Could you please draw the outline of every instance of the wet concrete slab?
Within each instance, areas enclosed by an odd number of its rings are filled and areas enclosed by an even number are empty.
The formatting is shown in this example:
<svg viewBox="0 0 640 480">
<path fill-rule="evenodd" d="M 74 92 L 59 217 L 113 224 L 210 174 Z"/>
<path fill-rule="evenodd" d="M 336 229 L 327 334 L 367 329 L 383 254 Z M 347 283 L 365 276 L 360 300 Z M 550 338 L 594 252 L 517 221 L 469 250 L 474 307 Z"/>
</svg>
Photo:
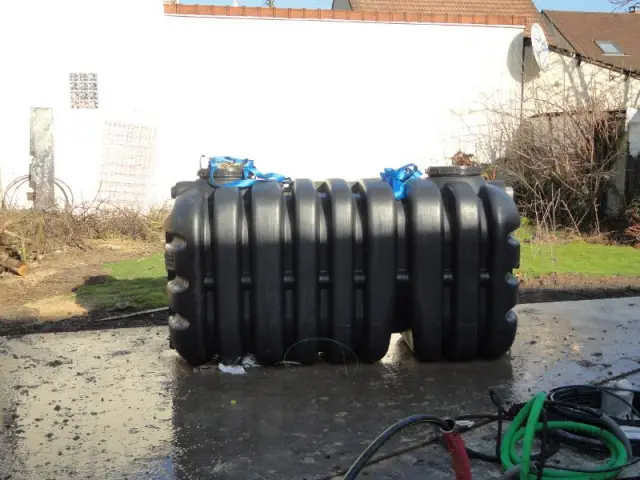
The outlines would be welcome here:
<svg viewBox="0 0 640 480">
<path fill-rule="evenodd" d="M 251 369 L 246 376 L 221 375 L 214 367 L 191 369 L 168 346 L 166 329 L 161 327 L 92 332 L 31 335 L 12 339 L 0 338 L 0 480 L 88 478 L 113 479 L 327 479 L 344 472 L 366 445 L 391 423 L 413 413 L 433 413 L 441 416 L 494 411 L 487 394 L 490 387 L 499 391 L 510 401 L 525 401 L 534 393 L 561 385 L 602 381 L 640 369 L 640 298 L 519 306 L 520 327 L 517 342 L 508 356 L 498 361 L 433 365 L 416 363 L 401 338 L 395 337 L 384 360 L 377 365 L 326 365 Z M 409 430 L 385 447 L 384 453 L 406 451 L 367 469 L 369 478 L 452 478 L 448 457 L 440 445 L 416 446 L 435 437 L 427 428 Z M 467 434 L 469 444 L 487 450 L 493 449 L 491 429 Z M 499 478 L 500 467 L 476 462 L 474 478 Z"/>
</svg>

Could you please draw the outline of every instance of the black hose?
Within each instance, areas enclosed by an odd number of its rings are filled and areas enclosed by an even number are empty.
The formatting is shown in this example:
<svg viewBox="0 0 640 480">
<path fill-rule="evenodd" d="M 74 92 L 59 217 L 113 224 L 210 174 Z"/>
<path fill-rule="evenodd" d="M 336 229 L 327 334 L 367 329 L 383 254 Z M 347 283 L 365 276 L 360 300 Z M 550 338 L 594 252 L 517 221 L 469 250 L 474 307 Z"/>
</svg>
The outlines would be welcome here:
<svg viewBox="0 0 640 480">
<path fill-rule="evenodd" d="M 501 464 L 501 462 L 499 454 L 500 444 L 502 440 L 502 436 L 499 431 L 496 440 L 496 453 L 492 455 L 487 453 L 481 452 L 468 447 L 466 449 L 467 453 L 470 458 L 497 464 Z M 559 452 L 560 447 L 560 443 L 549 437 L 547 440 L 546 448 L 541 452 L 532 456 L 532 461 L 536 461 L 547 460 Z M 485 425 L 500 421 L 500 415 L 462 415 L 454 418 L 455 422 L 463 421 L 489 420 Z M 507 419 L 502 419 L 505 421 L 510 421 Z"/>
<path fill-rule="evenodd" d="M 640 391 L 630 390 L 638 394 L 634 396 L 632 404 L 618 397 L 619 400 L 629 406 L 633 414 L 630 418 L 604 418 L 600 408 L 602 403 L 603 395 L 615 395 L 615 391 L 627 391 L 622 389 L 587 385 L 576 385 L 556 388 L 550 391 L 548 397 L 550 401 L 548 409 L 554 419 L 574 421 L 600 427 L 613 432 L 610 421 L 618 426 L 615 430 L 616 437 L 623 433 L 626 447 L 631 449 L 631 454 L 635 456 L 640 455 L 640 440 L 629 440 L 619 427 L 637 425 L 638 421 L 633 419 L 633 415 L 640 419 Z M 606 452 L 606 448 L 600 441 L 571 432 L 556 430 L 549 433 L 555 440 L 582 450 L 595 453 Z"/>
<path fill-rule="evenodd" d="M 603 413 L 601 419 L 600 419 L 607 429 L 619 439 L 624 445 L 629 457 L 633 457 L 633 451 L 631 443 L 629 439 L 625 433 L 624 433 L 619 424 L 614 421 L 611 417 Z"/>
<path fill-rule="evenodd" d="M 451 431 L 454 425 L 452 421 L 448 421 L 432 415 L 424 414 L 416 414 L 399 421 L 387 429 L 381 434 L 366 448 L 349 469 L 343 478 L 345 480 L 354 480 L 371 458 L 388 440 L 401 431 L 410 426 L 423 423 L 430 423 L 444 431 Z"/>
<path fill-rule="evenodd" d="M 551 391 L 544 403 L 543 417 L 545 425 L 552 420 L 574 421 L 599 427 L 614 434 L 627 450 L 632 449 L 637 456 L 640 443 L 629 439 L 619 426 L 635 424 L 633 417 L 629 419 L 612 418 L 600 412 L 600 406 L 603 395 L 615 395 L 615 391 L 624 391 L 619 389 L 586 385 L 559 387 Z M 504 409 L 502 399 L 492 394 L 491 398 L 498 411 L 498 415 L 462 415 L 452 420 L 445 420 L 429 415 L 415 415 L 399 421 L 376 438 L 358 458 L 343 478 L 347 480 L 353 480 L 375 454 L 391 437 L 409 426 L 421 423 L 431 423 L 445 431 L 452 431 L 457 422 L 468 421 L 476 422 L 486 425 L 493 422 L 499 422 L 496 444 L 498 449 L 502 443 L 501 432 L 502 421 L 511 421 L 526 404 L 512 405 L 508 410 Z M 602 446 L 600 442 L 568 432 L 544 429 L 540 433 L 542 441 L 541 453 L 532 457 L 532 472 L 538 471 L 538 476 L 542 475 L 543 469 L 563 470 L 580 473 L 593 473 L 593 470 L 552 465 L 545 465 L 545 462 L 559 451 L 560 442 L 574 445 L 583 450 L 601 450 Z M 494 463 L 500 463 L 499 455 L 492 455 L 466 448 L 469 457 Z M 613 473 L 640 463 L 639 457 L 624 465 L 598 471 L 598 473 Z M 634 415 L 639 416 L 640 391 L 628 390 L 639 394 L 635 398 L 633 404 L 620 399 L 630 407 Z M 504 478 L 515 478 L 520 474 L 518 469 L 506 473 Z M 624 480 L 640 480 L 640 477 L 630 477 Z M 464 429 L 463 424 L 457 426 Z"/>
</svg>

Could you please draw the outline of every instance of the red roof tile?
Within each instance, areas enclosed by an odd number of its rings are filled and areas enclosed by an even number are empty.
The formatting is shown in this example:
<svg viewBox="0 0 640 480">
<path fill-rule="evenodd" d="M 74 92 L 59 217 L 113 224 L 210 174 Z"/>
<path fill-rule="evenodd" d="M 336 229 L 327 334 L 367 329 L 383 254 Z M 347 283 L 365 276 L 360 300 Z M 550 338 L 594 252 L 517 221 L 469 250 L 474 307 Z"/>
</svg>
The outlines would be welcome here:
<svg viewBox="0 0 640 480">
<path fill-rule="evenodd" d="M 368 10 L 391 11 L 417 12 L 440 15 L 504 15 L 509 16 L 513 15 L 526 17 L 528 26 L 539 21 L 539 14 L 532 0 L 350 0 L 352 10 Z"/>
<path fill-rule="evenodd" d="M 244 7 L 184 4 L 164 4 L 164 13 L 168 15 L 196 15 L 230 17 L 285 18 L 305 20 L 340 20 L 378 22 L 443 23 L 460 24 L 470 24 L 504 26 L 520 26 L 526 23 L 525 17 L 511 14 L 444 14 L 424 13 L 417 11 L 410 12 L 388 11 L 362 11 L 307 9 Z"/>
</svg>

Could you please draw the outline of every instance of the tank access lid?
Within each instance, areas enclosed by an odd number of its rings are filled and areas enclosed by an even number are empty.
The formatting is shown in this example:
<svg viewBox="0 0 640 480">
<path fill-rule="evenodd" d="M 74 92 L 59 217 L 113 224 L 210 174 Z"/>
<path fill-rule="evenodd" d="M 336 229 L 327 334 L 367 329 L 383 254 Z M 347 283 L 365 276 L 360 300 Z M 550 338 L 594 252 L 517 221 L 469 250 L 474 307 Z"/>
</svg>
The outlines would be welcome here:
<svg viewBox="0 0 640 480">
<path fill-rule="evenodd" d="M 428 177 L 457 177 L 480 176 L 483 170 L 482 167 L 476 166 L 437 166 L 433 167 L 428 167 L 427 172 Z"/>
<path fill-rule="evenodd" d="M 219 162 L 215 171 L 212 176 L 216 179 L 242 179 L 244 171 L 244 163 L 224 162 Z"/>
</svg>

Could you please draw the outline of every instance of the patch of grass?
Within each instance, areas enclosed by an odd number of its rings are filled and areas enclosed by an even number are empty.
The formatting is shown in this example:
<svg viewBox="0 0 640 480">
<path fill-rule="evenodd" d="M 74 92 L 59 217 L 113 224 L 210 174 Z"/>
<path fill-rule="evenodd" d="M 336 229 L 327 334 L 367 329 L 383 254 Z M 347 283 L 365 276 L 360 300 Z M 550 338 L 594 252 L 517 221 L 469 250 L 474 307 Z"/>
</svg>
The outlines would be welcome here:
<svg viewBox="0 0 640 480">
<path fill-rule="evenodd" d="M 587 243 L 583 241 L 576 241 L 567 243 L 537 243 L 521 244 L 521 275 L 534 278 L 553 273 L 570 273 L 595 276 L 624 276 L 635 277 L 640 276 L 640 249 L 635 249 L 631 247 Z"/>
<path fill-rule="evenodd" d="M 156 254 L 149 257 L 137 260 L 126 260 L 104 265 L 107 276 L 94 284 L 86 284 L 79 287 L 75 293 L 76 301 L 89 310 L 117 309 L 147 309 L 158 308 L 168 305 L 165 291 L 166 283 L 166 275 L 163 254 Z"/>
<path fill-rule="evenodd" d="M 105 264 L 106 271 L 115 278 L 128 280 L 135 279 L 145 279 L 162 277 L 166 276 L 164 256 L 161 252 L 144 258 L 135 260 L 127 260 Z"/>
<path fill-rule="evenodd" d="M 621 276 L 640 277 L 640 250 L 629 247 L 587 243 L 582 241 L 576 241 L 565 243 L 522 243 L 521 248 L 521 268 L 519 272 L 524 278 L 534 278 L 553 273 L 569 273 L 596 276 Z M 90 310 L 101 309 L 112 309 L 117 306 L 134 309 L 148 309 L 164 307 L 167 303 L 165 291 L 166 277 L 163 254 L 157 254 L 138 260 L 128 260 L 104 265 L 108 276 L 100 283 L 83 285 L 76 291 L 76 301 Z M 531 233 L 526 229 L 517 235 L 522 239 L 524 235 Z"/>
</svg>

